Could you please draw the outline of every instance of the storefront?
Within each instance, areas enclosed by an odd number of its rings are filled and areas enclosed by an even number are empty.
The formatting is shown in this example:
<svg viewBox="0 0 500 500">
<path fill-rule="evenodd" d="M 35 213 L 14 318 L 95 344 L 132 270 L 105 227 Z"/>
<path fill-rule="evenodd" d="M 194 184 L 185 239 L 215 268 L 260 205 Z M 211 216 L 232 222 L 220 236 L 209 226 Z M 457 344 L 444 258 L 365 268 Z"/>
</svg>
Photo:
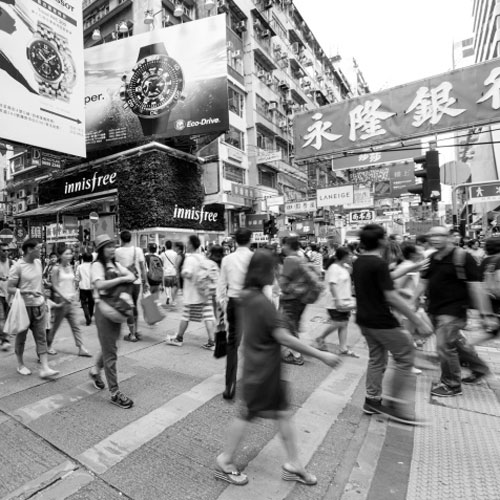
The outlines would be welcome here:
<svg viewBox="0 0 500 500">
<path fill-rule="evenodd" d="M 83 245 L 90 245 L 99 234 L 108 234 L 117 239 L 120 231 L 126 229 L 132 232 L 135 245 L 146 248 L 148 243 L 155 242 L 160 248 L 167 241 L 186 241 L 189 234 L 197 233 L 205 244 L 222 242 L 226 234 L 225 209 L 223 204 L 205 205 L 201 171 L 197 158 L 157 143 L 150 144 L 73 168 L 63 175 L 41 183 L 39 187 L 40 207 L 17 215 L 29 236 L 38 238 L 46 243 L 47 253 L 62 245 L 73 245 L 77 250 Z"/>
</svg>

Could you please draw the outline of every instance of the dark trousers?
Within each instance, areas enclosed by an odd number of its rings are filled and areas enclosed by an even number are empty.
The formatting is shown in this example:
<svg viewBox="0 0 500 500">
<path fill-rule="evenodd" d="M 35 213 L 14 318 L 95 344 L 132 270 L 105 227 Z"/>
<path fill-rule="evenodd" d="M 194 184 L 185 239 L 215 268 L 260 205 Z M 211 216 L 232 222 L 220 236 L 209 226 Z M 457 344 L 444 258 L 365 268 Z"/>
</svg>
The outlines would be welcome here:
<svg viewBox="0 0 500 500">
<path fill-rule="evenodd" d="M 5 342 L 9 342 L 10 336 L 8 333 L 3 333 L 5 321 L 8 315 L 9 311 L 9 306 L 5 297 L 0 295 L 0 344 Z"/>
<path fill-rule="evenodd" d="M 281 311 L 284 318 L 291 334 L 298 338 L 300 329 L 300 323 L 302 315 L 306 307 L 299 299 L 295 299 L 283 300 L 283 298 L 280 302 Z"/>
<path fill-rule="evenodd" d="M 487 374 L 489 369 L 485 362 L 479 357 L 474 347 L 470 345 L 461 331 L 467 322 L 463 319 L 448 315 L 435 315 L 433 319 L 436 330 L 437 351 L 441 365 L 441 382 L 451 388 L 461 388 L 461 367 L 460 362 L 466 362 L 471 371 L 476 374 Z"/>
<path fill-rule="evenodd" d="M 140 293 L 141 288 L 141 284 L 134 284 L 132 290 L 132 297 L 134 306 L 133 309 L 133 316 L 128 318 L 127 321 L 128 326 L 131 333 L 137 333 L 137 329 L 138 311 L 137 305 Z"/>
<path fill-rule="evenodd" d="M 226 311 L 228 327 L 227 335 L 228 333 L 226 352 L 227 350 L 226 363 L 226 387 L 229 392 L 233 392 L 236 384 L 238 361 L 238 349 L 241 342 L 242 333 L 241 332 L 241 327 L 239 323 L 239 304 L 238 299 L 230 298 L 228 300 Z"/>
<path fill-rule="evenodd" d="M 94 306 L 95 304 L 92 290 L 80 289 L 80 300 L 85 317 L 87 325 L 90 325 L 92 318 L 94 314 Z"/>
</svg>

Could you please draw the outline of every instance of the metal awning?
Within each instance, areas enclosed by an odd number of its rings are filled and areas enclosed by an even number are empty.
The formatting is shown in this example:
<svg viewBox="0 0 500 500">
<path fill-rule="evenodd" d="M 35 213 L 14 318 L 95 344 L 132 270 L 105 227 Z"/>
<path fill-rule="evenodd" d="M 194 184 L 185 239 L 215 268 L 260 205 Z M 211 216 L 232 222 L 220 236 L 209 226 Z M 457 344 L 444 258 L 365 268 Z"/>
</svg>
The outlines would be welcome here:
<svg viewBox="0 0 500 500">
<path fill-rule="evenodd" d="M 83 209 L 87 209 L 92 210 L 97 208 L 100 203 L 111 201 L 115 201 L 117 199 L 117 195 L 115 196 L 110 196 L 103 198 L 97 198 L 90 200 L 84 200 L 76 201 L 71 205 L 60 211 L 63 213 L 73 213 L 81 211 Z"/>
<path fill-rule="evenodd" d="M 61 200 L 56 202 L 50 203 L 28 211 L 17 214 L 13 217 L 18 218 L 24 218 L 28 217 L 48 215 L 60 213 L 65 209 L 72 205 L 79 203 L 74 200 L 69 201 L 67 200 Z"/>
</svg>

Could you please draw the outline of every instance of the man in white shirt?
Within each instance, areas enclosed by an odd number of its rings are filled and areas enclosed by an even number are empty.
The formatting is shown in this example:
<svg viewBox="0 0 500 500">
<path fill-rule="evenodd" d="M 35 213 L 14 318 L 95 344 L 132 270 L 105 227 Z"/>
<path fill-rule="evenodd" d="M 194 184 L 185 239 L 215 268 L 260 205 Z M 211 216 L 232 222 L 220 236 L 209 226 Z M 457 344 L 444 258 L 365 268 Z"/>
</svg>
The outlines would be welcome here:
<svg viewBox="0 0 500 500">
<path fill-rule="evenodd" d="M 168 306 L 171 302 L 172 306 L 176 305 L 175 300 L 178 288 L 177 271 L 176 265 L 175 265 L 178 255 L 176 251 L 172 249 L 172 243 L 169 239 L 165 244 L 165 251 L 160 255 L 163 265 L 164 285 L 166 296 L 166 303 Z"/>
<path fill-rule="evenodd" d="M 79 290 L 80 300 L 86 321 L 87 326 L 91 325 L 95 305 L 93 292 L 91 284 L 91 266 L 93 259 L 92 254 L 85 252 L 82 257 L 83 262 L 78 266 L 75 275 L 75 282 L 77 283 Z"/>
<path fill-rule="evenodd" d="M 140 293 L 141 283 L 144 291 L 148 290 L 147 275 L 145 264 L 145 257 L 141 248 L 132 245 L 131 240 L 131 235 L 130 231 L 125 230 L 120 233 L 121 247 L 117 248 L 115 252 L 115 261 L 135 274 L 137 278 L 134 282 L 132 296 L 134 303 L 133 316 L 126 321 L 129 327 L 129 333 L 124 339 L 135 343 L 141 338 L 137 329 L 138 309 L 137 304 Z"/>
<path fill-rule="evenodd" d="M 224 399 L 233 399 L 235 391 L 238 359 L 237 353 L 239 345 L 241 341 L 241 329 L 238 324 L 238 300 L 243 289 L 245 279 L 248 267 L 253 254 L 250 249 L 250 243 L 252 232 L 245 228 L 240 228 L 236 231 L 235 239 L 238 246 L 236 251 L 223 258 L 221 265 L 221 269 L 217 292 L 217 298 L 226 315 L 228 330 L 226 368 L 226 388 L 223 394 Z"/>
<path fill-rule="evenodd" d="M 187 252 L 181 272 L 184 279 L 183 298 L 184 307 L 176 338 L 168 335 L 164 343 L 182 348 L 183 342 L 183 337 L 190 321 L 197 322 L 204 322 L 205 324 L 208 336 L 208 342 L 200 347 L 210 350 L 214 350 L 215 317 L 211 297 L 203 297 L 198 290 L 196 283 L 196 279 L 206 257 L 202 254 L 200 249 L 201 243 L 197 235 L 191 235 L 188 240 L 187 247 Z"/>
</svg>

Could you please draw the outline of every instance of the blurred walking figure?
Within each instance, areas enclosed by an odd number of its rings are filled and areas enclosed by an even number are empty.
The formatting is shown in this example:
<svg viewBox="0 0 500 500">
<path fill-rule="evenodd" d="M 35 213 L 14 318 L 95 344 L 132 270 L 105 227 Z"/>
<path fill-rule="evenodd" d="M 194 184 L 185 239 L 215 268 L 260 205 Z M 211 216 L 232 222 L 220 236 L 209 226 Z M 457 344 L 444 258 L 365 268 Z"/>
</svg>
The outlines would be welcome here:
<svg viewBox="0 0 500 500">
<path fill-rule="evenodd" d="M 32 332 L 35 341 L 36 351 L 41 363 L 41 368 L 39 373 L 41 378 L 54 378 L 59 372 L 50 368 L 48 361 L 46 330 L 46 313 L 44 293 L 42 282 L 42 265 L 40 261 L 40 252 L 41 246 L 35 239 L 27 239 L 22 246 L 23 256 L 10 268 L 7 289 L 9 294 L 14 295 L 19 288 L 27 310 L 30 323 L 29 328 Z M 18 365 L 17 372 L 22 375 L 31 375 L 31 370 L 25 366 L 23 358 L 27 331 L 17 333 L 15 341 L 15 351 Z"/>
<path fill-rule="evenodd" d="M 159 298 L 160 292 L 163 287 L 163 262 L 157 252 L 157 245 L 151 242 L 148 246 L 148 252 L 145 256 L 148 284 L 149 285 L 151 294 L 155 295 L 157 301 Z"/>
<path fill-rule="evenodd" d="M 58 354 L 53 347 L 53 344 L 56 333 L 64 318 L 69 322 L 78 352 L 78 356 L 91 357 L 91 355 L 84 346 L 81 330 L 77 320 L 76 293 L 76 287 L 75 276 L 71 262 L 73 258 L 73 251 L 69 248 L 67 248 L 61 253 L 59 265 L 54 266 L 52 272 L 52 283 L 53 299 L 56 304 L 61 304 L 61 307 L 53 308 L 54 320 L 51 330 L 47 338 L 48 353 L 52 355 Z"/>
<path fill-rule="evenodd" d="M 83 262 L 77 267 L 75 278 L 78 288 L 79 288 L 80 300 L 84 314 L 87 327 L 91 324 L 94 313 L 94 298 L 91 283 L 91 265 L 93 258 L 90 253 L 84 253 L 82 257 Z"/>
<path fill-rule="evenodd" d="M 9 310 L 7 283 L 10 269 L 13 263 L 8 256 L 8 245 L 4 244 L 0 244 L 0 348 L 4 351 L 9 350 L 11 346 L 9 334 L 4 332 L 4 326 Z"/>
<path fill-rule="evenodd" d="M 235 453 L 243 437 L 248 422 L 257 417 L 272 418 L 277 420 L 281 437 L 287 454 L 287 461 L 282 467 L 282 479 L 312 486 L 317 483 L 317 478 L 306 470 L 300 460 L 294 431 L 291 421 L 287 383 L 281 378 L 281 345 L 285 345 L 304 354 L 315 357 L 331 367 L 336 367 L 339 363 L 339 358 L 331 353 L 322 352 L 305 344 L 290 334 L 271 301 L 263 294 L 263 287 L 272 284 L 276 260 L 268 250 L 257 250 L 250 260 L 243 290 L 240 294 L 242 319 L 244 327 L 243 344 L 244 361 L 242 379 L 242 391 L 243 403 L 240 414 L 233 422 L 228 431 L 227 441 L 223 452 L 217 457 L 215 477 L 235 485 L 245 485 L 248 481 L 247 475 L 239 472 L 233 462 Z"/>
<path fill-rule="evenodd" d="M 327 336 L 337 330 L 339 338 L 339 351 L 341 355 L 358 358 L 360 357 L 347 346 L 348 325 L 351 313 L 355 306 L 355 301 L 352 296 L 352 291 L 351 276 L 346 266 L 352 264 L 352 255 L 349 249 L 345 247 L 339 247 L 336 251 L 335 256 L 335 260 L 329 267 L 326 274 L 326 279 L 329 291 L 328 298 L 327 311 L 331 320 L 331 324 L 327 326 L 320 336 L 315 339 L 316 347 L 321 350 L 328 350 L 325 341 Z"/>
<path fill-rule="evenodd" d="M 360 243 L 364 251 L 353 264 L 353 277 L 357 306 L 356 320 L 368 345 L 369 359 L 366 377 L 366 396 L 363 411 L 368 414 L 381 413 L 398 422 L 408 424 L 418 424 L 412 406 L 412 370 L 414 358 L 414 348 L 411 336 L 408 332 L 404 332 L 392 312 L 392 307 L 407 317 L 422 334 L 431 334 L 432 328 L 423 322 L 395 289 L 390 275 L 388 263 L 381 257 L 387 240 L 384 228 L 375 224 L 369 224 L 360 231 Z M 393 356 L 395 372 L 391 380 L 389 397 L 393 400 L 388 404 L 382 402 L 382 382 L 386 371 L 389 351 Z"/>
<path fill-rule="evenodd" d="M 226 399 L 233 399 L 235 392 L 238 361 L 238 350 L 241 340 L 242 333 L 241 328 L 241 322 L 239 310 L 241 292 L 242 292 L 248 267 L 253 254 L 250 249 L 250 243 L 252 232 L 244 228 L 240 228 L 236 231 L 235 238 L 237 246 L 236 251 L 228 255 L 222 260 L 221 269 L 217 290 L 217 295 L 218 301 L 225 312 L 228 336 L 227 343 L 226 372 L 226 386 L 223 396 Z"/>
</svg>

